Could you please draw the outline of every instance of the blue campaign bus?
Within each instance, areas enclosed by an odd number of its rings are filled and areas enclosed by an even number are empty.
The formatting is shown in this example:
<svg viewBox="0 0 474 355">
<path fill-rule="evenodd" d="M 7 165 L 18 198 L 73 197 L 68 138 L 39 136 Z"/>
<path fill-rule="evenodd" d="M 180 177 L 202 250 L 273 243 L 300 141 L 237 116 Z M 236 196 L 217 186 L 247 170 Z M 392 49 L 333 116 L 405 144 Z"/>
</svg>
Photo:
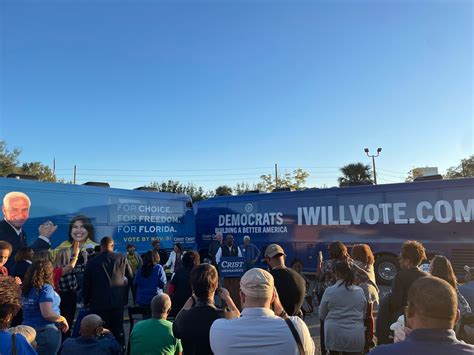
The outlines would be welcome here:
<svg viewBox="0 0 474 355">
<path fill-rule="evenodd" d="M 190 196 L 178 194 L 139 190 L 129 190 L 104 187 L 79 185 L 17 179 L 13 178 L 0 178 L 0 202 L 8 192 L 23 192 L 28 196 L 31 202 L 29 217 L 23 227 L 28 237 L 27 242 L 29 246 L 38 236 L 38 227 L 48 219 L 58 226 L 51 239 L 53 249 L 68 238 L 68 225 L 72 218 L 78 215 L 83 215 L 90 218 L 95 232 L 95 242 L 98 243 L 103 236 L 113 236 L 117 251 L 124 252 L 128 243 L 136 246 L 137 252 L 141 253 L 151 249 L 151 241 L 158 238 L 162 249 L 171 249 L 175 243 L 181 243 L 185 249 L 196 249 L 194 214 Z"/>
<path fill-rule="evenodd" d="M 257 245 L 263 253 L 266 246 L 272 243 L 279 243 L 286 251 L 288 264 L 295 257 L 302 259 L 305 272 L 315 272 L 319 251 L 327 258 L 327 247 L 330 242 L 341 241 L 350 246 L 359 243 L 365 243 L 370 245 L 376 257 L 375 271 L 380 282 L 388 283 L 393 279 L 398 267 L 397 257 L 403 242 L 407 240 L 418 240 L 424 244 L 429 255 L 440 254 L 447 256 L 452 262 L 456 273 L 461 275 L 464 265 L 474 265 L 474 178 L 459 179 L 321 189 L 312 189 L 290 192 L 259 193 L 217 197 L 195 204 L 196 224 L 196 240 L 201 254 L 206 254 L 208 245 L 217 232 L 233 235 L 237 243 L 241 244 L 244 236 L 249 234 L 252 243 Z"/>
</svg>

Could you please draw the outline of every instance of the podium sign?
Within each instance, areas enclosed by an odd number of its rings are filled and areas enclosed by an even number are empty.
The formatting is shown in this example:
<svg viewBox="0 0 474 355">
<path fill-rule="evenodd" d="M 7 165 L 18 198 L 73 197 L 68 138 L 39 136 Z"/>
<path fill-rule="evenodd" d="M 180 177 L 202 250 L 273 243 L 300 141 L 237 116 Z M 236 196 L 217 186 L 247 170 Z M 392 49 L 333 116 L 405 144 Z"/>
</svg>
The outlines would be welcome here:
<svg viewBox="0 0 474 355">
<path fill-rule="evenodd" d="M 228 277 L 241 277 L 245 272 L 245 261 L 243 257 L 223 257 L 220 262 L 218 266 L 219 266 L 219 270 L 220 276 L 225 278 Z"/>
</svg>

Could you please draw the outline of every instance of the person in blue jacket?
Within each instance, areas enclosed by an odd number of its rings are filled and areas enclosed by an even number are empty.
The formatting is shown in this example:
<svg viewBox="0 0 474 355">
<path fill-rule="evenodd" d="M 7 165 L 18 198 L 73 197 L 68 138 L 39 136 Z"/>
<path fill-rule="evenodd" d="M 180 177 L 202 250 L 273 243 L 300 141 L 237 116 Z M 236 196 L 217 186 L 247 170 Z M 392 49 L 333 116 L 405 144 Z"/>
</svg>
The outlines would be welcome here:
<svg viewBox="0 0 474 355">
<path fill-rule="evenodd" d="M 13 318 L 20 308 L 21 307 L 20 294 L 20 286 L 16 284 L 14 279 L 10 277 L 0 277 L 0 354 L 12 354 L 13 343 L 15 346 L 17 355 L 36 355 L 37 353 L 22 334 L 13 334 L 7 331 Z"/>
<path fill-rule="evenodd" d="M 137 287 L 136 303 L 140 306 L 149 310 L 152 298 L 157 295 L 162 293 L 167 280 L 165 272 L 163 268 L 160 264 L 155 262 L 152 251 L 147 251 L 142 257 L 143 261 L 143 265 L 139 268 L 135 277 L 134 282 Z"/>
</svg>

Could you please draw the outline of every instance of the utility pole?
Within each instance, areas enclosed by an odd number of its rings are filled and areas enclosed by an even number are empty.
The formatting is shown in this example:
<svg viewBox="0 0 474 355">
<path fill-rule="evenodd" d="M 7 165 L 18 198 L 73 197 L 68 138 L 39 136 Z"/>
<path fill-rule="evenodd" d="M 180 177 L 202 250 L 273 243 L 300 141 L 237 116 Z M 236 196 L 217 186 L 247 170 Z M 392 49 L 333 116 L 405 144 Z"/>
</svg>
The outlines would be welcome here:
<svg viewBox="0 0 474 355">
<path fill-rule="evenodd" d="M 76 176 L 77 170 L 76 165 L 74 165 L 73 178 L 73 184 L 76 184 Z"/>
<path fill-rule="evenodd" d="M 55 175 L 56 166 L 56 162 L 54 157 L 53 159 L 53 175 Z"/>
<path fill-rule="evenodd" d="M 278 168 L 276 163 L 275 166 L 275 188 L 278 188 Z"/>
<path fill-rule="evenodd" d="M 370 149 L 366 148 L 364 150 L 367 155 L 367 156 L 372 158 L 373 167 L 374 177 L 374 183 L 376 186 L 377 182 L 376 175 L 375 158 L 379 156 L 381 151 L 382 151 L 382 148 L 377 148 L 377 155 L 369 155 L 369 150 Z"/>
</svg>

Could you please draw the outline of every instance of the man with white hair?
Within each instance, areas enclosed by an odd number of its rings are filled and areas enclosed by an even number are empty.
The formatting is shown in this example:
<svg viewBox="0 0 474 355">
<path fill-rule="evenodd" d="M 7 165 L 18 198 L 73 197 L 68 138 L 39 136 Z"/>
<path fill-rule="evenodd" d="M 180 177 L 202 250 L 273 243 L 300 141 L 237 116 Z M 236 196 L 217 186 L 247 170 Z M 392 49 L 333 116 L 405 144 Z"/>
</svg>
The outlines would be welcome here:
<svg viewBox="0 0 474 355">
<path fill-rule="evenodd" d="M 13 266 L 15 254 L 19 248 L 26 246 L 26 234 L 23 230 L 22 227 L 29 217 L 29 213 L 31 202 L 29 198 L 25 193 L 14 191 L 6 194 L 3 199 L 2 211 L 4 219 L 0 223 L 0 240 L 6 241 L 12 245 L 12 253 L 6 265 L 5 265 L 10 272 Z M 48 221 L 39 227 L 39 237 L 48 240 L 57 228 L 52 222 Z"/>
<path fill-rule="evenodd" d="M 239 247 L 241 251 L 245 261 L 246 265 L 246 270 L 253 268 L 257 261 L 260 255 L 260 251 L 256 245 L 252 243 L 250 243 L 250 236 L 246 235 L 245 235 L 243 239 L 243 243 L 244 244 Z"/>
<path fill-rule="evenodd" d="M 255 268 L 246 272 L 240 280 L 240 296 L 243 307 L 241 317 L 229 320 L 225 319 L 216 319 L 212 325 L 210 332 L 210 344 L 214 355 L 230 355 L 261 354 L 266 353 L 291 355 L 314 354 L 315 350 L 314 344 L 306 324 L 297 316 L 287 316 L 278 298 L 272 275 L 263 269 Z"/>
<path fill-rule="evenodd" d="M 217 267 L 216 259 L 216 255 L 222 244 L 223 237 L 222 233 L 219 232 L 215 234 L 215 238 L 209 245 L 208 250 L 208 254 L 211 259 L 213 264 Z"/>
</svg>

